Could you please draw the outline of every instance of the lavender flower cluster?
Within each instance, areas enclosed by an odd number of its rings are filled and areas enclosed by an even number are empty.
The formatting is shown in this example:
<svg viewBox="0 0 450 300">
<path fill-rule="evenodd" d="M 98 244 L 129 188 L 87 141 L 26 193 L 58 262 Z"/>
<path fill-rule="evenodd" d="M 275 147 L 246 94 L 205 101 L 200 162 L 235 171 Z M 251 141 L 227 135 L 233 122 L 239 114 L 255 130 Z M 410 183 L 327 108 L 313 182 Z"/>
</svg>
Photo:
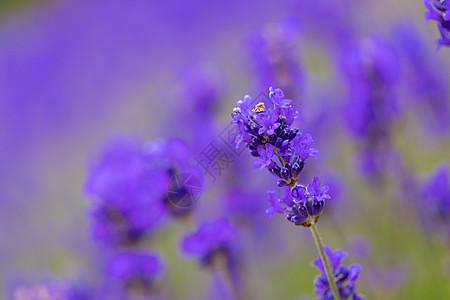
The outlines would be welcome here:
<svg viewBox="0 0 450 300">
<path fill-rule="evenodd" d="M 341 264 L 341 260 L 347 256 L 347 253 L 338 249 L 333 252 L 327 245 L 324 249 L 332 268 L 333 275 L 336 281 L 340 296 L 343 299 L 347 299 L 351 296 L 353 300 L 359 300 L 364 299 L 358 295 L 355 289 L 356 287 L 356 280 L 358 279 L 361 268 L 359 265 L 354 264 L 349 267 Z M 324 265 L 322 260 L 320 257 L 314 261 L 314 265 L 320 270 L 321 274 L 314 280 L 315 292 L 316 294 L 322 296 L 318 300 L 332 300 L 333 296 L 331 292 L 329 283 L 325 273 Z"/>
<path fill-rule="evenodd" d="M 319 300 L 364 299 L 356 290 L 360 282 L 361 265 L 340 263 L 348 254 L 325 246 L 317 228 L 317 223 L 329 199 L 338 197 L 331 180 L 320 177 L 332 186 L 332 192 L 316 175 L 309 183 L 304 168 L 320 152 L 314 147 L 312 134 L 298 129 L 300 115 L 280 88 L 270 87 L 267 100 L 257 103 L 248 95 L 238 101 L 231 116 L 238 132 L 235 141 L 236 149 L 244 145 L 253 159 L 253 169 L 268 170 L 276 179 L 276 184 L 281 191 L 260 189 L 266 179 L 254 178 L 236 156 L 227 162 L 233 164 L 222 171 L 213 159 L 201 167 L 211 168 L 216 167 L 226 185 L 216 184 L 203 207 L 178 205 L 185 199 L 195 197 L 200 192 L 179 178 L 180 174 L 191 174 L 203 184 L 202 174 L 212 169 L 201 170 L 190 163 L 194 154 L 185 141 L 178 138 L 158 139 L 145 143 L 127 139 L 114 140 L 102 148 L 89 166 L 83 190 L 88 196 L 87 215 L 95 248 L 89 268 L 97 275 L 76 283 L 64 280 L 44 280 L 31 284 L 17 284 L 11 294 L 14 300 L 94 300 L 98 299 L 115 300 L 212 299 L 259 299 L 258 291 L 249 289 L 254 283 L 265 279 L 248 277 L 247 264 L 258 263 L 257 273 L 265 269 L 259 265 L 274 248 L 272 238 L 281 234 L 267 219 L 280 214 L 297 229 L 311 229 L 320 256 L 312 263 L 321 272 L 314 280 L 314 291 Z M 404 177 L 396 180 L 411 183 L 407 170 L 391 163 L 400 157 L 395 146 L 407 144 L 409 136 L 401 133 L 403 123 L 408 121 L 402 110 L 400 97 L 407 98 L 404 107 L 418 107 L 421 118 L 423 108 L 431 110 L 431 118 L 446 132 L 450 121 L 445 68 L 443 60 L 427 57 L 426 45 L 409 24 L 395 38 L 375 35 L 369 38 L 362 30 L 353 30 L 359 16 L 358 5 L 347 0 L 322 2 L 328 9 L 312 1 L 305 0 L 296 5 L 299 23 L 271 24 L 256 35 L 251 44 L 251 58 L 255 68 L 254 81 L 265 88 L 270 84 L 280 85 L 288 97 L 296 98 L 309 92 L 324 99 L 302 108 L 312 120 L 301 120 L 302 126 L 327 143 L 340 143 L 337 137 L 325 136 L 329 125 L 347 121 L 345 131 L 354 137 L 354 145 L 359 145 L 356 155 L 372 180 L 368 183 L 379 192 L 373 198 L 385 196 L 390 187 L 386 180 L 397 167 Z M 196 155 L 205 144 L 213 145 L 217 135 L 217 116 L 222 100 L 228 97 L 221 71 L 207 64 L 194 72 L 176 106 L 168 108 L 167 122 L 153 126 L 168 136 L 181 135 L 191 140 Z M 438 237 L 450 242 L 450 170 L 447 165 L 435 170 L 422 186 L 410 184 L 408 195 L 419 200 L 415 204 L 427 238 Z M 201 270 L 210 276 L 213 293 L 206 295 L 188 295 L 166 289 L 170 280 L 179 281 L 178 274 L 172 274 L 174 263 L 166 245 L 154 246 L 161 238 L 186 257 L 196 259 Z M 441 36 L 436 42 L 438 50 L 443 46 L 450 46 L 450 0 L 423 0 L 426 8 L 425 23 L 435 20 Z M 48 72 L 52 80 L 44 88 L 31 77 L 16 87 L 20 92 L 24 86 L 31 86 L 31 92 L 17 93 L 6 86 L 6 95 L 25 95 L 31 99 L 35 85 L 48 96 L 53 96 L 54 72 Z M 330 84 L 320 92 L 309 90 L 322 86 L 322 76 L 328 80 L 336 75 L 344 86 L 344 95 L 338 95 L 342 86 Z M 27 118 L 32 118 L 37 105 L 29 102 L 25 117 L 11 116 L 14 128 Z M 335 185 L 357 195 L 361 186 L 345 187 L 345 180 Z M 335 74 L 327 64 L 327 58 L 342 66 Z M 50 65 L 41 61 L 41 45 L 37 61 L 30 58 L 31 66 Z M 335 103 L 325 99 L 330 90 L 337 93 Z M 212 156 L 223 158 L 224 150 L 215 148 Z M 230 291 L 213 288 L 220 280 Z M 13 46 L 6 55 L 16 58 L 16 51 Z M 300 63 L 299 55 L 307 54 L 305 64 Z M 345 218 L 341 218 L 336 226 L 345 227 Z M 12 140 L 18 133 L 12 130 L 7 140 Z M 148 34 L 139 30 L 139 41 Z M 147 28 L 159 26 L 144 26 L 138 21 L 136 27 Z M 299 52 L 300 38 L 306 47 Z M 353 207 L 367 204 L 364 198 Z M 114 27 L 101 25 L 102 32 Z M 23 70 L 34 69 L 24 62 Z M 5 106 L 15 107 L 17 102 L 12 101 Z M 365 270 L 370 267 L 370 261 L 364 261 Z M 52 106 L 54 99 L 50 99 L 45 106 Z M 264 195 L 271 205 L 265 207 Z M 405 55 L 396 55 L 401 47 Z M 105 8 L 100 4 L 97 11 L 102 12 Z M 23 147 L 19 142 L 12 150 Z M 118 64 L 110 64 L 115 72 Z M 276 252 L 284 251 L 276 244 Z M 124 26 L 124 36 L 130 37 Z M 76 107 L 66 107 L 68 113 Z M 133 9 L 145 11 L 138 5 Z"/>
<path fill-rule="evenodd" d="M 440 32 L 441 38 L 436 40 L 437 47 L 438 51 L 441 46 L 445 46 L 450 47 L 450 1 L 446 0 L 423 0 L 427 10 L 424 15 L 425 18 L 424 23 L 428 23 L 429 20 L 433 20 L 437 22 L 437 26 Z"/>
<path fill-rule="evenodd" d="M 323 209 L 325 199 L 331 198 L 327 193 L 329 187 L 321 186 L 319 178 L 315 177 L 312 183 L 306 186 L 296 183 L 308 157 L 316 159 L 317 149 L 311 147 L 313 142 L 312 136 L 308 133 L 301 133 L 298 128 L 291 127 L 294 121 L 300 115 L 291 107 L 292 100 L 284 98 L 283 90 L 270 87 L 269 92 L 270 103 L 259 103 L 254 106 L 250 96 L 246 96 L 238 102 L 232 114 L 233 122 L 237 124 L 239 132 L 236 138 L 236 147 L 240 146 L 243 141 L 250 150 L 251 155 L 256 157 L 252 166 L 261 170 L 266 169 L 280 179 L 276 184 L 280 187 L 285 187 L 285 193 L 280 199 L 276 191 L 266 192 L 271 205 L 266 211 L 269 218 L 275 213 L 284 214 L 287 220 L 297 225 L 310 226 L 310 219 L 317 220 Z M 278 163 L 273 160 L 278 158 Z"/>
<path fill-rule="evenodd" d="M 239 132 L 235 139 L 236 149 L 244 142 L 249 149 L 252 156 L 256 157 L 252 166 L 261 170 L 267 169 L 274 175 L 280 179 L 276 184 L 280 187 L 284 187 L 284 193 L 280 198 L 275 190 L 267 191 L 267 197 L 272 205 L 265 211 L 270 219 L 274 213 L 283 214 L 288 221 L 298 226 L 311 227 L 320 254 L 325 251 L 326 257 L 320 257 L 314 263 L 322 273 L 315 281 L 316 293 L 322 297 L 318 300 L 332 300 L 339 294 L 339 299 L 348 299 L 351 295 L 354 300 L 363 299 L 355 292 L 355 283 L 359 276 L 360 266 L 355 264 L 348 268 L 340 264 L 340 260 L 347 255 L 338 250 L 333 252 L 327 246 L 323 247 L 321 239 L 315 226 L 324 207 L 326 200 L 331 198 L 327 193 L 329 189 L 328 186 L 321 186 L 320 178 L 314 177 L 313 181 L 305 186 L 297 183 L 306 161 L 310 157 L 316 159 L 317 149 L 311 147 L 313 142 L 312 136 L 308 133 L 302 133 L 296 128 L 291 127 L 298 114 L 292 107 L 292 100 L 284 98 L 282 90 L 269 87 L 269 103 L 260 102 L 253 107 L 252 99 L 248 95 L 239 101 L 233 111 L 231 123 L 237 124 Z M 278 157 L 278 164 L 273 160 Z M 329 265 L 328 261 L 331 261 L 331 271 Z M 333 285 L 328 280 L 334 280 Z"/>
<path fill-rule="evenodd" d="M 164 219 L 168 217 L 177 218 L 189 216 L 193 207 L 181 207 L 176 205 L 177 201 L 172 197 L 184 197 L 193 192 L 184 182 L 177 182 L 175 187 L 171 179 L 178 174 L 186 172 L 201 179 L 201 172 L 189 162 L 191 155 L 189 148 L 183 140 L 176 138 L 156 140 L 144 144 L 135 141 L 122 139 L 112 141 L 102 150 L 98 158 L 91 165 L 85 188 L 91 199 L 89 211 L 93 236 L 108 254 L 105 269 L 104 283 L 94 294 L 103 299 L 129 299 L 154 297 L 158 294 L 166 267 L 159 256 L 144 247 L 145 239 L 156 235 L 162 228 Z"/>
</svg>

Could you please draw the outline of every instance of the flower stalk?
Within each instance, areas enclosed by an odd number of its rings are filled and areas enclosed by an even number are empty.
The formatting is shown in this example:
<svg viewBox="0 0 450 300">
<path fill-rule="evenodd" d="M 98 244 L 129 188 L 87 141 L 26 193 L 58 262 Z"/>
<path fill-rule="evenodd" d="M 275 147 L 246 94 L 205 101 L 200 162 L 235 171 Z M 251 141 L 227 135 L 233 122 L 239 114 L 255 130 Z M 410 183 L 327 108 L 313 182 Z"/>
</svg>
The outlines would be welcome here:
<svg viewBox="0 0 450 300">
<path fill-rule="evenodd" d="M 338 288 L 337 287 L 330 265 L 328 258 L 324 250 L 322 239 L 319 233 L 315 223 L 314 220 L 310 219 L 311 224 L 310 228 L 315 241 L 316 246 L 318 250 L 321 261 L 322 260 L 328 282 L 333 295 L 334 300 L 341 300 Z"/>
</svg>

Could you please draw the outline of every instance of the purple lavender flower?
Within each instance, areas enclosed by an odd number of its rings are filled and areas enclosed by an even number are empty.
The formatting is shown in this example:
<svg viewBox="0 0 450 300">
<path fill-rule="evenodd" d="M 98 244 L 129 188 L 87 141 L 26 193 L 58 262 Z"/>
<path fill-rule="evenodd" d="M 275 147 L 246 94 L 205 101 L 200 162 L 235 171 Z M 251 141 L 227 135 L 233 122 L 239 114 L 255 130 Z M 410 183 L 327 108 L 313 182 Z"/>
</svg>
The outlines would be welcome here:
<svg viewBox="0 0 450 300">
<path fill-rule="evenodd" d="M 326 186 L 320 187 L 321 181 L 320 183 L 320 179 L 316 176 L 313 180 L 311 184 L 308 184 L 307 189 L 310 196 L 314 197 L 314 200 L 318 202 L 321 201 L 325 199 L 329 199 L 331 198 L 327 193 L 330 187 Z"/>
<path fill-rule="evenodd" d="M 418 208 L 418 210 L 423 227 L 429 237 L 429 232 L 441 237 L 448 242 L 450 242 L 450 169 L 448 165 L 443 165 L 435 169 L 430 177 L 422 188 Z"/>
<path fill-rule="evenodd" d="M 232 123 L 239 123 L 239 121 L 243 122 L 244 126 L 248 124 L 248 118 L 252 113 L 253 104 L 252 99 L 249 95 L 245 95 L 242 100 L 238 100 L 236 107 L 231 115 L 233 120 L 229 122 Z"/>
<path fill-rule="evenodd" d="M 437 46 L 437 50 L 439 50 L 441 46 L 450 46 L 450 1 L 446 0 L 439 0 L 441 1 L 433 0 L 434 1 L 428 0 L 423 0 L 425 5 L 428 10 L 424 15 L 424 24 L 427 24 L 429 20 L 433 20 L 437 22 L 437 26 L 439 30 L 441 37 L 440 39 L 436 39 L 435 42 Z"/>
<path fill-rule="evenodd" d="M 201 170 L 190 165 L 189 161 L 190 153 L 185 142 L 180 139 L 174 138 L 166 140 L 158 140 L 142 145 L 141 143 L 127 140 L 118 140 L 110 142 L 101 153 L 97 161 L 91 166 L 85 186 L 87 193 L 93 198 L 89 209 L 89 213 L 92 219 L 91 227 L 95 238 L 109 245 L 128 245 L 137 243 L 147 234 L 155 230 L 159 225 L 166 211 L 170 211 L 174 216 L 187 214 L 191 210 L 173 206 L 173 198 L 169 202 L 168 193 L 170 179 L 180 173 L 188 173 L 197 178 L 200 185 L 202 181 Z M 182 187 L 176 187 L 187 193 L 191 191 Z M 185 196 L 184 192 L 179 194 Z M 175 190 L 171 187 L 171 191 Z"/>
<path fill-rule="evenodd" d="M 142 152 L 139 143 L 123 140 L 112 141 L 104 150 L 96 163 L 92 165 L 85 186 L 88 193 L 94 198 L 90 208 L 90 215 L 92 219 L 92 228 L 94 237 L 108 244 L 124 244 L 135 243 L 141 239 L 146 233 L 159 224 L 164 212 L 164 205 L 161 200 L 166 194 L 168 175 L 164 170 L 150 168 L 148 162 Z"/>
<path fill-rule="evenodd" d="M 251 111 L 248 106 L 252 99 L 247 96 L 245 98 L 246 107 L 245 112 L 243 112 L 243 101 L 239 101 L 232 114 L 233 122 L 238 124 L 238 134 L 236 138 L 236 143 L 238 147 L 244 141 L 250 150 L 250 154 L 258 158 L 253 162 L 253 167 L 261 169 L 267 168 L 273 174 L 279 178 L 278 186 L 295 186 L 297 180 L 300 173 L 303 168 L 305 160 L 310 157 L 316 158 L 315 155 L 318 151 L 311 147 L 313 140 L 310 134 L 306 133 L 302 133 L 296 128 L 290 128 L 291 125 L 298 114 L 291 106 L 291 100 L 285 99 L 282 90 L 269 88 L 269 96 L 271 100 L 269 104 L 259 103 Z M 277 156 L 280 162 L 280 166 L 272 160 L 273 155 Z"/>
<path fill-rule="evenodd" d="M 238 149 L 240 146 L 242 142 L 247 143 L 251 142 L 252 140 L 252 138 L 250 134 L 245 131 L 244 124 L 242 123 L 238 123 L 238 130 L 239 132 L 236 137 L 235 141 L 236 145 L 236 149 Z"/>
<path fill-rule="evenodd" d="M 151 282 L 155 278 L 161 276 L 164 269 L 163 265 L 159 258 L 155 254 L 151 253 L 127 252 L 120 252 L 111 259 L 108 266 L 108 275 L 123 282 L 132 279 L 136 276 L 140 276 L 142 281 Z"/>
<path fill-rule="evenodd" d="M 100 292 L 101 298 L 106 299 L 124 299 L 133 298 L 146 299 L 151 295 L 157 293 L 157 281 L 161 279 L 164 272 L 164 266 L 159 257 L 152 253 L 129 251 L 116 253 L 109 261 L 106 270 L 106 280 L 104 288 Z"/>
<path fill-rule="evenodd" d="M 393 152 L 390 134 L 397 112 L 397 92 L 400 69 L 400 59 L 390 41 L 384 39 L 372 37 L 355 46 L 349 47 L 343 56 L 342 62 L 348 86 L 347 102 L 343 108 L 343 113 L 349 132 L 355 137 L 359 144 L 359 152 L 365 154 L 355 156 L 363 160 L 359 165 L 364 166 L 363 173 L 375 182 L 379 182 L 386 163 Z"/>
<path fill-rule="evenodd" d="M 358 279 L 361 267 L 354 264 L 349 267 L 344 266 L 340 263 L 341 259 L 348 255 L 339 249 L 333 252 L 327 245 L 324 249 L 330 263 L 334 279 L 338 288 L 341 299 L 349 299 L 350 296 L 354 300 L 362 299 L 356 292 L 356 280 Z M 314 261 L 314 265 L 320 270 L 321 274 L 314 280 L 315 294 L 320 296 L 319 300 L 332 300 L 333 298 L 332 292 L 329 286 L 328 280 L 326 276 L 324 266 L 320 257 Z"/>
<path fill-rule="evenodd" d="M 271 87 L 269 89 L 269 97 L 272 102 L 273 103 L 275 108 L 278 113 L 283 109 L 287 109 L 291 108 L 291 106 L 292 100 L 288 99 L 284 99 L 284 94 L 281 89 L 278 88 L 274 89 Z"/>
<path fill-rule="evenodd" d="M 275 212 L 277 213 L 284 214 L 285 210 L 284 205 L 283 207 L 280 203 L 280 199 L 277 193 L 277 192 L 272 190 L 267 192 L 267 197 L 271 204 L 271 206 L 270 207 L 266 209 L 266 213 L 268 216 L 268 218 L 271 218 Z"/>
<path fill-rule="evenodd" d="M 296 197 L 297 199 L 301 197 L 299 193 L 303 193 L 303 196 L 306 190 L 302 187 L 298 188 L 300 189 L 295 189 L 295 194 L 292 190 L 291 192 L 291 187 L 286 186 L 285 188 L 284 186 L 285 192 L 285 193 L 281 198 L 281 202 L 288 206 L 288 207 L 292 207 L 294 204 L 294 198 L 292 194 L 296 195 Z"/>
<path fill-rule="evenodd" d="M 437 72 L 436 70 L 445 62 L 442 58 L 436 55 L 432 55 L 428 49 L 428 40 L 414 23 L 401 23 L 397 25 L 395 38 L 398 42 L 399 46 L 403 51 L 402 56 L 406 58 L 411 71 L 404 74 L 406 90 L 408 94 L 407 99 L 404 105 L 409 108 L 413 107 L 420 109 L 421 117 L 425 119 L 424 126 L 427 136 L 434 133 L 447 134 L 450 128 L 450 103 L 447 98 L 441 96 L 450 94 L 450 87 L 447 83 L 447 73 L 443 72 L 445 68 Z M 415 106 L 411 105 L 413 101 Z"/>
<path fill-rule="evenodd" d="M 190 161 L 193 156 L 192 151 L 185 141 L 179 138 L 173 138 L 157 140 L 149 142 L 144 145 L 144 153 L 148 162 L 153 168 L 162 170 L 171 178 L 166 185 L 166 194 L 162 200 L 166 208 L 168 208 L 173 217 L 183 217 L 188 215 L 194 207 L 194 203 L 198 197 L 198 192 L 203 185 L 203 177 L 202 170 L 198 167 L 192 165 Z"/>
<path fill-rule="evenodd" d="M 218 255 L 228 256 L 230 250 L 229 245 L 234 234 L 234 230 L 231 226 L 226 218 L 219 218 L 217 220 L 201 224 L 196 232 L 190 234 L 184 237 L 181 242 L 181 248 L 184 253 L 191 256 L 198 255 L 200 256 L 202 265 L 208 265 L 214 262 L 214 258 Z"/>
<path fill-rule="evenodd" d="M 304 78 L 302 67 L 298 59 L 299 48 L 298 41 L 299 34 L 297 24 L 290 19 L 286 19 L 278 24 L 271 24 L 250 38 L 250 43 L 251 57 L 253 60 L 258 81 L 258 86 L 267 86 L 271 84 L 275 84 L 287 91 L 289 95 L 298 95 L 302 91 Z"/>
<path fill-rule="evenodd" d="M 307 187 L 301 185 L 297 185 L 294 187 L 285 187 L 285 193 L 281 199 L 275 191 L 267 191 L 267 197 L 271 204 L 271 206 L 265 210 L 269 218 L 275 213 L 284 214 L 286 219 L 295 225 L 310 226 L 312 221 L 316 222 L 318 219 L 325 205 L 325 199 L 330 199 L 331 197 L 327 194 L 328 188 L 327 186 L 320 187 L 320 182 L 319 178 L 315 177 L 312 183 L 307 185 Z"/>
<path fill-rule="evenodd" d="M 318 150 L 310 147 L 312 145 L 313 141 L 312 136 L 308 133 L 304 133 L 306 134 L 297 135 L 297 137 L 296 138 L 292 140 L 292 152 L 298 155 L 301 160 L 305 161 L 308 157 L 312 157 L 316 160 L 318 158 L 314 155 L 318 153 Z"/>
<path fill-rule="evenodd" d="M 279 117 L 277 111 L 273 110 L 269 110 L 265 113 L 261 113 L 256 116 L 256 119 L 257 123 L 261 126 L 259 129 L 258 134 L 261 135 L 266 132 L 268 135 L 273 135 L 275 131 L 280 125 L 281 124 L 277 122 Z"/>
<path fill-rule="evenodd" d="M 271 168 L 276 164 L 272 161 L 273 153 L 273 148 L 271 144 L 267 143 L 264 149 L 264 146 L 260 145 L 257 147 L 257 151 L 259 155 L 259 158 L 255 159 L 253 163 L 253 167 L 262 170 L 265 168 Z"/>
</svg>

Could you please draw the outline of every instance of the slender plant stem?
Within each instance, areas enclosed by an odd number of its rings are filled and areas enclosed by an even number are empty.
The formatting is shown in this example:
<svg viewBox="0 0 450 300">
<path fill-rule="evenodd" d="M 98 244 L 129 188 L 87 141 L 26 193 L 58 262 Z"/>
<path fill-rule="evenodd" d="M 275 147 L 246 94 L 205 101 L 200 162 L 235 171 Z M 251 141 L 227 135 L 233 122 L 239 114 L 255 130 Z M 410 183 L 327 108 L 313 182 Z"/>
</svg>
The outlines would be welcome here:
<svg viewBox="0 0 450 300">
<path fill-rule="evenodd" d="M 312 233 L 323 264 L 328 282 L 330 287 L 332 291 L 334 300 L 341 300 L 339 292 L 335 281 L 333 275 L 329 262 L 328 258 L 324 250 L 321 236 L 320 236 L 317 228 L 315 223 L 311 221 L 311 225 L 310 228 Z"/>
</svg>

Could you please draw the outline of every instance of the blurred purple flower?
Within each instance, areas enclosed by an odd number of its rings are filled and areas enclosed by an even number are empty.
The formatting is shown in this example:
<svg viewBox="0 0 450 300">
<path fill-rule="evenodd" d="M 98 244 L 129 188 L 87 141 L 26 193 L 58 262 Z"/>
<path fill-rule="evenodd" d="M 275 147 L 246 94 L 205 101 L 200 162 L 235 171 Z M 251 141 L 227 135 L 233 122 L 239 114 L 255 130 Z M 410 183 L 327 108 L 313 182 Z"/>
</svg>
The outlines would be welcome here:
<svg viewBox="0 0 450 300">
<path fill-rule="evenodd" d="M 272 84 L 279 86 L 291 95 L 297 95 L 302 91 L 304 78 L 302 67 L 298 58 L 299 48 L 299 36 L 297 24 L 291 20 L 287 19 L 277 24 L 271 24 L 249 38 L 250 52 L 258 82 L 258 87 L 266 87 Z"/>
<path fill-rule="evenodd" d="M 124 283 L 125 283 L 129 280 L 135 279 L 136 276 L 141 277 L 140 279 L 148 283 L 152 281 L 155 278 L 161 276 L 164 269 L 163 265 L 159 258 L 154 254 L 150 253 L 130 252 L 120 252 L 112 257 L 108 264 L 107 273 L 109 277 L 119 280 Z"/>
<path fill-rule="evenodd" d="M 399 48 L 403 51 L 402 56 L 406 58 L 408 70 L 402 76 L 405 81 L 403 85 L 407 94 L 407 99 L 403 105 L 407 108 L 415 108 L 420 111 L 420 115 L 426 121 L 424 122 L 427 136 L 436 133 L 446 134 L 450 128 L 450 102 L 447 95 L 450 95 L 450 87 L 446 82 L 448 75 L 447 68 L 441 68 L 445 60 L 429 51 L 428 42 L 427 38 L 415 24 L 411 22 L 406 23 L 402 22 L 395 27 L 395 39 L 398 43 Z"/>
<path fill-rule="evenodd" d="M 348 85 L 348 92 L 347 103 L 344 108 L 343 114 L 347 122 L 348 129 L 358 137 L 363 138 L 368 135 L 374 130 L 381 132 L 385 131 L 391 124 L 393 117 L 396 113 L 396 106 L 394 89 L 395 85 L 398 81 L 400 68 L 399 59 L 393 46 L 386 40 L 379 38 L 372 38 L 364 41 L 359 46 L 351 46 L 343 53 L 342 63 L 343 69 Z"/>
<path fill-rule="evenodd" d="M 152 253 L 131 251 L 125 251 L 115 254 L 109 261 L 106 270 L 106 280 L 99 294 L 99 299 L 154 299 L 150 297 L 158 293 L 158 280 L 162 279 L 165 267 L 159 257 Z"/>
<path fill-rule="evenodd" d="M 341 264 L 342 259 L 347 256 L 347 253 L 343 252 L 339 249 L 333 252 L 327 245 L 324 249 L 329 261 L 336 284 L 338 288 L 341 299 L 347 299 L 351 296 L 353 300 L 363 299 L 356 293 L 356 280 L 358 279 L 361 267 L 354 264 L 349 267 L 347 267 Z M 314 261 L 314 265 L 320 270 L 321 274 L 314 280 L 315 294 L 320 296 L 319 300 L 332 300 L 333 296 L 325 272 L 322 260 L 320 257 Z"/>
<path fill-rule="evenodd" d="M 362 172 L 371 179 L 379 181 L 380 177 L 389 157 L 393 153 L 390 132 L 398 112 L 396 99 L 400 72 L 400 60 L 391 42 L 382 38 L 372 37 L 355 46 L 349 46 L 343 55 L 342 65 L 348 87 L 347 101 L 343 107 L 342 115 L 346 123 L 349 133 L 354 136 L 359 144 L 359 151 L 365 155 L 357 155 L 359 165 L 363 166 Z"/>
<path fill-rule="evenodd" d="M 422 223 L 427 236 L 430 236 L 430 233 L 441 237 L 448 242 L 450 242 L 450 169 L 448 165 L 442 165 L 435 169 L 426 182 L 421 191 L 420 198 L 417 209 Z"/>
<path fill-rule="evenodd" d="M 146 233 L 159 224 L 165 209 L 162 200 L 166 192 L 168 180 L 168 174 L 164 169 L 152 168 L 146 158 L 139 143 L 125 140 L 117 140 L 111 142 L 104 148 L 96 162 L 92 164 L 85 185 L 86 192 L 94 198 L 91 203 L 90 212 L 94 237 L 108 244 L 125 244 L 134 243 L 141 239 Z"/>
<path fill-rule="evenodd" d="M 214 221 L 202 223 L 197 230 L 197 231 L 183 237 L 181 241 L 181 250 L 186 254 L 191 256 L 196 255 L 201 256 L 201 261 L 204 266 L 214 262 L 213 261 L 216 255 L 222 254 L 227 256 L 229 251 L 229 244 L 234 234 L 234 230 L 231 226 L 226 218 L 220 218 Z"/>
</svg>

